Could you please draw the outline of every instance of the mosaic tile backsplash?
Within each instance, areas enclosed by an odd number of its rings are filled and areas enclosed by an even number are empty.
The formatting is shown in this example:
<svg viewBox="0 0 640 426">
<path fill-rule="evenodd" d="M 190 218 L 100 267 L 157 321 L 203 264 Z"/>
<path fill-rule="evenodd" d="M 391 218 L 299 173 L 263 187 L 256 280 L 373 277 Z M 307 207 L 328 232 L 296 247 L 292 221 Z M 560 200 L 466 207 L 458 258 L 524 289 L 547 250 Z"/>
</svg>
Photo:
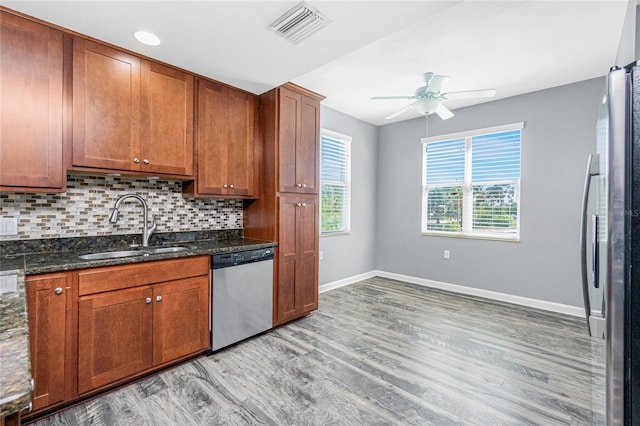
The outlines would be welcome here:
<svg viewBox="0 0 640 426">
<path fill-rule="evenodd" d="M 141 233 L 143 217 L 141 204 L 132 198 L 121 203 L 117 224 L 108 223 L 108 219 L 114 204 L 119 196 L 129 193 L 135 193 L 145 198 L 149 206 L 149 224 L 153 215 L 157 224 L 157 232 L 172 232 L 204 230 L 238 229 L 243 227 L 243 200 L 203 199 L 182 198 L 182 183 L 176 181 L 135 179 L 122 177 L 69 175 L 66 193 L 58 194 L 13 193 L 9 192 L 0 193 L 1 217 L 18 218 L 18 236 L 1 236 L 0 240 L 56 238 Z"/>
</svg>

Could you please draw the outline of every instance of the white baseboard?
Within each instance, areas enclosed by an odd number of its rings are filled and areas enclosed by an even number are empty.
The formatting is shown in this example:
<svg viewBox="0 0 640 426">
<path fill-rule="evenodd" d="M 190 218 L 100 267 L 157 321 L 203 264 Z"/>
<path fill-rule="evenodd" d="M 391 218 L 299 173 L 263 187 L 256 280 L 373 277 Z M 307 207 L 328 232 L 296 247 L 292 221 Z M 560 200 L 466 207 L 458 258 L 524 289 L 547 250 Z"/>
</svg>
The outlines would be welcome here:
<svg viewBox="0 0 640 426">
<path fill-rule="evenodd" d="M 339 280 L 328 283 L 323 284 L 319 286 L 319 293 L 321 293 L 342 287 L 367 279 L 371 278 L 375 276 L 377 271 L 370 271 L 365 273 L 349 277 Z"/>
<path fill-rule="evenodd" d="M 584 309 L 580 307 L 513 295 L 438 281 L 421 278 L 378 270 L 374 270 L 369 272 L 329 283 L 324 284 L 319 287 L 320 293 L 342 287 L 359 281 L 377 276 L 411 283 L 424 286 L 462 294 L 475 296 L 520 305 L 550 311 L 578 317 L 584 317 Z"/>
<path fill-rule="evenodd" d="M 375 271 L 377 276 L 398 280 L 420 285 L 463 294 L 476 296 L 499 301 L 540 309 L 579 317 L 584 317 L 584 309 L 580 307 L 513 295 L 481 289 L 415 277 L 382 271 Z"/>
</svg>

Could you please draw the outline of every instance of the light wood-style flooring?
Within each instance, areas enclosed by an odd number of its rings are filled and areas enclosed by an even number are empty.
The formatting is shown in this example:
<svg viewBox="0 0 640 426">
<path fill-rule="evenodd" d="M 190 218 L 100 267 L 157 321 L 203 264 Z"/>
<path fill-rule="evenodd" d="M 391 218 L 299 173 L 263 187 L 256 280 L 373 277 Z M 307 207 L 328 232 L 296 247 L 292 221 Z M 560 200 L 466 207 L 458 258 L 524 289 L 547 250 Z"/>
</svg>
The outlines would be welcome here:
<svg viewBox="0 0 640 426">
<path fill-rule="evenodd" d="M 582 319 L 427 288 L 383 278 L 373 278 L 319 295 L 321 308 L 310 316 L 206 357 L 191 362 L 41 420 L 36 425 L 435 425 L 601 425 L 605 423 L 601 402 L 604 394 L 604 342 L 588 338 Z"/>
</svg>

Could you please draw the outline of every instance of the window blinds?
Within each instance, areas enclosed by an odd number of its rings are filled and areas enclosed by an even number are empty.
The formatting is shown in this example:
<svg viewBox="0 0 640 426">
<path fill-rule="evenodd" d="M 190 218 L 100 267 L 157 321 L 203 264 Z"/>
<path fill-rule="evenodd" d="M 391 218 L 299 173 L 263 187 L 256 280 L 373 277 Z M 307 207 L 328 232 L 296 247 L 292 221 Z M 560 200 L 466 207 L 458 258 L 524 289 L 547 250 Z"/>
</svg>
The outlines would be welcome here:
<svg viewBox="0 0 640 426">
<path fill-rule="evenodd" d="M 321 164 L 320 170 L 321 192 L 321 233 L 324 234 L 349 232 L 350 224 L 350 170 L 351 138 L 341 135 L 334 134 L 324 130 L 321 134 Z"/>
<path fill-rule="evenodd" d="M 487 130 L 500 130 L 489 132 L 476 131 L 465 134 L 457 134 L 455 138 L 429 138 L 424 142 L 423 161 L 423 188 L 422 229 L 424 233 L 436 232 L 455 233 L 473 236 L 513 239 L 519 238 L 519 202 L 521 151 L 521 133 L 522 123 Z"/>
</svg>

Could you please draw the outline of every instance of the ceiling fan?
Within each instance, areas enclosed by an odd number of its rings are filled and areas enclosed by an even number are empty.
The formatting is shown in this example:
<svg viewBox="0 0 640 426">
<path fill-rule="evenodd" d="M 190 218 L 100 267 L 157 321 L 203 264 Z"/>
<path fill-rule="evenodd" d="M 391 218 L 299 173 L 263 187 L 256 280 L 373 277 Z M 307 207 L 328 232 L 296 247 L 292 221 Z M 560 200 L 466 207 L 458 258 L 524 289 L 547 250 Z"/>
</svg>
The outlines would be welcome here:
<svg viewBox="0 0 640 426">
<path fill-rule="evenodd" d="M 413 107 L 421 114 L 427 115 L 435 112 L 441 119 L 445 120 L 451 118 L 454 114 L 441 102 L 444 100 L 453 99 L 493 97 L 496 93 L 495 89 L 485 89 L 442 93 L 442 89 L 449 78 L 448 76 L 434 74 L 430 71 L 423 74 L 425 85 L 416 89 L 414 96 L 394 96 L 372 97 L 371 100 L 404 99 L 414 99 L 416 100 L 412 103 L 385 118 L 392 119 Z"/>
</svg>

